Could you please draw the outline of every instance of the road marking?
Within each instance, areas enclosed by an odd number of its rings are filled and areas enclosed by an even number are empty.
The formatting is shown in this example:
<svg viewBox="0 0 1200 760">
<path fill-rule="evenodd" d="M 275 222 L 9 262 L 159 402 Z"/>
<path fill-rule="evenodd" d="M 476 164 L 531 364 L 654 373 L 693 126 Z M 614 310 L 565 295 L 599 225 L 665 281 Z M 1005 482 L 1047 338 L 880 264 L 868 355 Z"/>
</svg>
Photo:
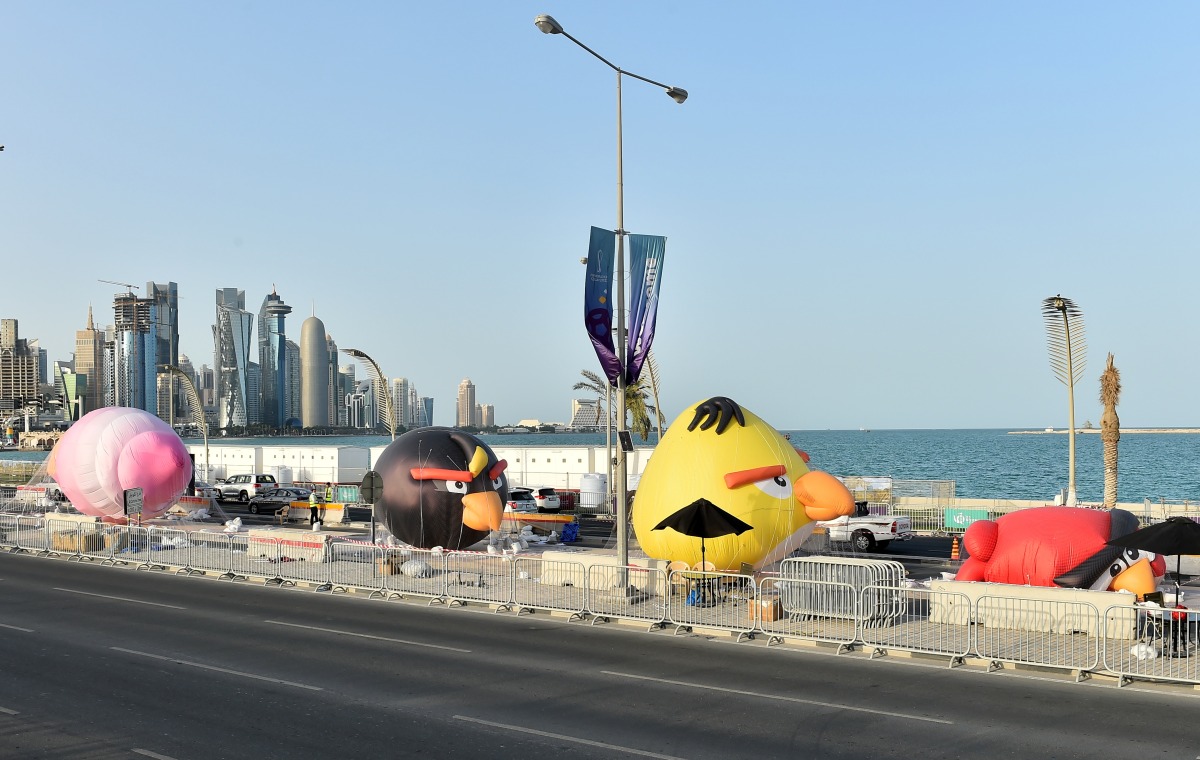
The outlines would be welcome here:
<svg viewBox="0 0 1200 760">
<path fill-rule="evenodd" d="M 646 757 L 657 758 L 661 760 L 685 760 L 676 756 L 662 754 L 601 742 L 569 736 L 556 732 L 550 732 L 495 722 L 459 715 L 453 715 L 454 719 L 470 722 L 511 731 L 536 735 L 549 738 L 558 741 L 565 741 L 612 750 L 616 752 Z"/>
<path fill-rule="evenodd" d="M 6 624 L 0 624 L 0 627 L 7 629 L 13 630 L 30 633 L 33 633 L 34 631 L 30 629 L 8 625 Z"/>
<path fill-rule="evenodd" d="M 0 707 L 0 713 L 13 716 L 20 714 L 16 711 L 5 708 Z"/>
<path fill-rule="evenodd" d="M 114 600 L 180 610 L 185 610 L 188 608 L 172 605 L 152 602 L 122 597 L 113 596 L 71 589 L 55 587 L 53 590 Z"/>
<path fill-rule="evenodd" d="M 319 687 L 233 670 L 159 655 L 116 647 L 111 647 L 111 649 L 125 653 L 142 656 L 163 661 L 229 674 L 300 688 L 316 691 L 324 690 Z"/>
<path fill-rule="evenodd" d="M 148 750 L 136 748 L 132 748 L 131 751 L 137 754 L 152 758 L 155 760 L 175 760 L 175 758 L 157 753 Z"/>
<path fill-rule="evenodd" d="M 269 620 L 265 620 L 264 623 L 324 632 L 336 634 L 396 643 L 470 654 L 471 650 L 441 645 L 385 637 L 327 628 Z"/>
<path fill-rule="evenodd" d="M 600 671 L 601 673 L 618 677 L 657 682 L 667 684 L 774 700 L 860 712 L 949 725 L 955 725 L 952 721 L 911 714 L 887 711 L 842 704 L 748 691 L 714 686 L 710 685 L 610 671 Z"/>
</svg>

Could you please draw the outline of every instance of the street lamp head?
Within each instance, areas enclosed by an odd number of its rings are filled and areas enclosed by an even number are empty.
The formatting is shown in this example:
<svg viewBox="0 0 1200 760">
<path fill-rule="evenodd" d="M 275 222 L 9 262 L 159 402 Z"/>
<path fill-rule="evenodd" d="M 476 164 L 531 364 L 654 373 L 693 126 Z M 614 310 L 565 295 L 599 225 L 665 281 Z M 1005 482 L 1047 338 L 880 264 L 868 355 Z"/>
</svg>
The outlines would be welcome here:
<svg viewBox="0 0 1200 760">
<path fill-rule="evenodd" d="M 687 91 L 681 88 L 675 87 L 671 87 L 666 90 L 666 92 L 676 103 L 681 104 L 685 102 L 688 96 Z"/>
<path fill-rule="evenodd" d="M 540 14 L 535 19 L 535 24 L 544 34 L 559 34 L 563 32 L 563 28 L 552 16 L 545 14 Z"/>
</svg>

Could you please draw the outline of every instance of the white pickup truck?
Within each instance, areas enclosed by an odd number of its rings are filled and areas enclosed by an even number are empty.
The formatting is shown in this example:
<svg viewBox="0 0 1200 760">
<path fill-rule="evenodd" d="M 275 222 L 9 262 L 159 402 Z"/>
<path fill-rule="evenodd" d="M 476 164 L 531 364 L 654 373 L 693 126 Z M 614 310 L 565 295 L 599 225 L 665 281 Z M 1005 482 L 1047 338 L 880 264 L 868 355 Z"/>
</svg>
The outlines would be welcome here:
<svg viewBox="0 0 1200 760">
<path fill-rule="evenodd" d="M 818 525 L 824 527 L 831 542 L 849 542 L 855 551 L 864 552 L 872 552 L 878 550 L 886 550 L 892 541 L 914 539 L 911 526 L 911 519 L 907 516 L 885 515 L 872 515 L 869 510 L 869 503 L 865 501 L 857 501 L 855 515 L 841 517 L 831 521 L 818 522 Z"/>
</svg>

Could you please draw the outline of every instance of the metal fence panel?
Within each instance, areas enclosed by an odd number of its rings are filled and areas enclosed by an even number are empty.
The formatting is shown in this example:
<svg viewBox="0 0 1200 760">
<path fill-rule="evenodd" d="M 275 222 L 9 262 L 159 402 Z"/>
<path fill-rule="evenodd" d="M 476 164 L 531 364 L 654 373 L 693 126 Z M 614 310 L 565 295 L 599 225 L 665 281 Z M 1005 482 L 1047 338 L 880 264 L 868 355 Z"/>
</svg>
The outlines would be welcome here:
<svg viewBox="0 0 1200 760">
<path fill-rule="evenodd" d="M 1200 683 L 1200 610 L 1178 610 L 1121 605 L 1108 608 L 1104 613 L 1106 637 L 1104 641 L 1103 662 L 1106 669 L 1119 675 L 1119 686 L 1137 678 L 1151 680 Z"/>
<path fill-rule="evenodd" d="M 230 534 L 205 531 L 191 532 L 189 537 L 191 545 L 187 550 L 187 569 L 191 571 L 220 573 L 222 577 L 228 577 L 232 570 L 232 546 Z"/>
<path fill-rule="evenodd" d="M 880 650 L 892 649 L 931 654 L 944 654 L 952 658 L 952 664 L 959 662 L 969 654 L 972 648 L 972 632 L 968 615 L 960 621 L 932 621 L 931 614 L 932 609 L 949 608 L 970 609 L 970 598 L 961 593 L 936 591 L 920 588 L 901 588 L 897 594 L 903 612 L 891 619 L 887 625 L 863 626 L 858 633 L 863 645 Z M 892 588 L 867 587 L 860 593 L 860 605 L 867 606 L 873 596 L 884 593 L 893 594 Z"/>
<path fill-rule="evenodd" d="M 512 556 L 453 551 L 443 554 L 445 573 L 444 593 L 450 603 L 472 601 L 499 605 L 501 609 L 510 609 L 512 605 L 513 560 Z"/>
<path fill-rule="evenodd" d="M 518 556 L 515 560 L 513 571 L 513 602 L 518 611 L 540 609 L 573 612 L 572 618 L 583 615 L 587 608 L 587 569 L 582 563 L 568 561 L 546 560 L 539 557 Z"/>
<path fill-rule="evenodd" d="M 49 537 L 45 529 L 43 517 L 38 516 L 22 516 L 17 518 L 16 546 L 21 551 L 26 552 L 45 553 L 49 552 Z"/>
<path fill-rule="evenodd" d="M 434 601 L 444 601 L 448 595 L 447 586 L 450 581 L 450 574 L 447 570 L 446 554 L 440 551 L 407 547 L 387 550 L 384 557 L 385 586 L 389 595 L 426 597 Z M 457 583 L 465 578 L 461 573 L 465 563 L 455 577 Z"/>
<path fill-rule="evenodd" d="M 8 514 L 0 513 L 0 546 L 11 550 L 17 548 L 17 535 L 19 531 L 18 515 L 12 514 Z"/>
<path fill-rule="evenodd" d="M 595 620 L 603 621 L 613 618 L 643 620 L 655 627 L 660 626 L 666 622 L 667 611 L 668 577 L 664 570 L 633 566 L 623 567 L 597 564 L 588 568 L 587 579 L 587 610 Z"/>
<path fill-rule="evenodd" d="M 997 665 L 1002 662 L 1020 663 L 1083 671 L 1095 670 L 1099 664 L 1101 644 L 1104 633 L 1101 627 L 1102 619 L 1096 607 L 1090 603 L 985 596 L 978 598 L 971 612 L 974 625 L 976 655 Z"/>
<path fill-rule="evenodd" d="M 852 585 L 842 582 L 775 577 L 762 579 L 759 584 L 759 601 L 756 612 L 756 622 L 758 629 L 771 637 L 771 643 L 791 638 L 839 644 L 839 649 L 852 646 L 858 638 L 858 609 L 859 595 Z"/>
<path fill-rule="evenodd" d="M 756 627 L 755 604 L 757 588 L 752 577 L 734 573 L 687 571 L 676 571 L 668 574 L 668 589 L 667 620 L 676 626 L 676 632 L 693 627 L 721 629 L 752 635 Z"/>
<path fill-rule="evenodd" d="M 840 616 L 855 620 L 866 626 L 888 624 L 904 612 L 904 603 L 900 593 L 904 586 L 905 571 L 900 562 L 837 557 L 806 557 L 788 559 L 781 563 L 780 574 L 781 579 L 810 581 L 847 585 L 854 591 L 852 596 L 831 592 L 827 586 L 798 584 L 787 584 L 783 591 L 782 605 L 786 614 L 804 613 L 814 608 L 820 610 L 822 617 Z M 807 599 L 810 594 L 818 594 L 821 598 Z M 833 604 L 842 604 L 841 609 L 834 608 Z"/>
<path fill-rule="evenodd" d="M 383 568 L 383 548 L 366 543 L 351 542 L 335 542 L 330 547 L 330 558 L 329 562 L 331 591 L 342 592 L 354 589 L 372 592 L 372 597 L 376 594 L 386 595 Z"/>
</svg>

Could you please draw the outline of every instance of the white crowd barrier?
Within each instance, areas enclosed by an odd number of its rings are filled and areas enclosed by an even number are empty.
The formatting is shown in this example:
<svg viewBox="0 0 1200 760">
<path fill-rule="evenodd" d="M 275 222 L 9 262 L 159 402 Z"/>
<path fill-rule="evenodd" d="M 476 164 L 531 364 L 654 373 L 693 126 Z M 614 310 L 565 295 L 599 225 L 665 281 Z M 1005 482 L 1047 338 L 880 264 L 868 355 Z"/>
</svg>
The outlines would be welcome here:
<svg viewBox="0 0 1200 760">
<path fill-rule="evenodd" d="M 697 629 L 725 631 L 741 640 L 764 634 L 769 645 L 791 640 L 837 646 L 839 652 L 861 646 L 876 656 L 895 651 L 947 657 L 952 667 L 974 657 L 993 669 L 1011 665 L 1031 665 L 1074 672 L 1079 679 L 1098 672 L 1115 676 L 1118 686 L 1140 679 L 1200 685 L 1200 610 L 1151 608 L 1120 604 L 1101 609 L 1094 603 L 983 595 L 973 601 L 965 594 L 911 586 L 886 562 L 868 566 L 861 560 L 814 558 L 783 563 L 780 574 L 760 578 L 734 573 L 611 566 L 519 555 L 382 547 L 315 536 L 227 533 L 154 526 L 119 526 L 61 516 L 0 515 L 0 547 L 8 551 L 149 570 L 167 570 L 330 592 L 361 592 L 370 598 L 418 597 L 445 604 L 486 604 L 500 611 L 548 611 L 595 622 L 617 619 L 646 624 L 651 629 L 672 625 L 676 634 Z"/>
</svg>

